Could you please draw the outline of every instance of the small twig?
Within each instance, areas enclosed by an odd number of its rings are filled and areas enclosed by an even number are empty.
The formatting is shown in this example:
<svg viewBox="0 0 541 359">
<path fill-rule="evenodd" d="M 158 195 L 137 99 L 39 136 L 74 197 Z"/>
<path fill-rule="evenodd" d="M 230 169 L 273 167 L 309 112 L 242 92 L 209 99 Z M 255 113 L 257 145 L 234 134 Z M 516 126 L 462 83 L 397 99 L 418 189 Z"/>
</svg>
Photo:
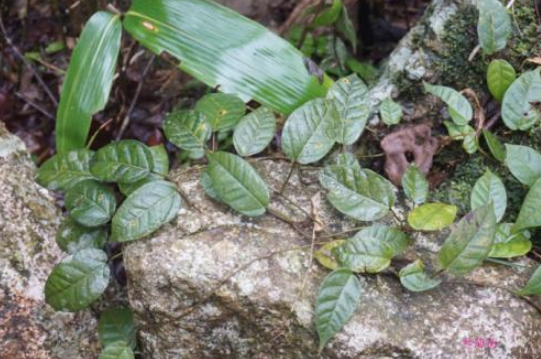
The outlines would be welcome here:
<svg viewBox="0 0 541 359">
<path fill-rule="evenodd" d="M 86 147 L 89 149 L 93 143 L 100 132 L 115 119 L 113 118 L 110 119 L 102 124 L 94 133 L 90 139 Z"/>
<path fill-rule="evenodd" d="M 476 117 L 476 127 L 475 136 L 478 137 L 484 128 L 485 122 L 485 115 L 484 110 L 480 102 L 476 93 L 472 90 L 468 88 L 462 91 L 462 93 L 468 97 L 469 97 L 473 98 L 476 105 L 476 110 L 477 108 L 475 119 Z"/>
<path fill-rule="evenodd" d="M 283 37 L 289 30 L 298 20 L 303 14 L 306 9 L 313 3 L 318 0 L 304 0 L 298 3 L 298 4 L 291 13 L 291 14 L 288 18 L 280 28 L 278 32 Z"/>
<path fill-rule="evenodd" d="M 18 92 L 15 92 L 15 96 L 22 100 L 35 109 L 50 119 L 54 120 L 55 118 L 53 115 L 48 112 L 43 108 L 37 104 L 32 101 L 28 99 Z"/>
<path fill-rule="evenodd" d="M 290 168 L 286 178 L 280 189 L 279 194 L 282 194 L 284 191 L 292 175 L 296 165 L 296 162 L 292 162 L 290 166 Z"/>
</svg>

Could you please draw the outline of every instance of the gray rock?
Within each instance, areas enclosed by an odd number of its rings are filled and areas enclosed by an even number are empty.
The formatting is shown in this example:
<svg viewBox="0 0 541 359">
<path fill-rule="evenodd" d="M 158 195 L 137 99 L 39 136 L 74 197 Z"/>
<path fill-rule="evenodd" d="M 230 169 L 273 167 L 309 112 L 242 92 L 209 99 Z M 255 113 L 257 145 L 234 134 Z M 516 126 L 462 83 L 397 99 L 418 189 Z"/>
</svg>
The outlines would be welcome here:
<svg viewBox="0 0 541 359">
<path fill-rule="evenodd" d="M 290 359 L 317 358 L 317 338 L 314 327 L 313 309 L 316 292 L 327 271 L 315 263 L 310 264 L 311 226 L 306 213 L 318 217 L 328 233 L 340 233 L 360 225 L 345 220 L 326 203 L 316 179 L 317 171 L 305 167 L 300 175 L 294 174 L 284 194 L 292 203 L 275 194 L 270 207 L 273 214 L 252 219 L 231 212 L 225 205 L 212 201 L 202 191 L 195 168 L 188 172 L 176 171 L 172 176 L 179 187 L 189 195 L 191 206 L 181 210 L 177 219 L 150 238 L 130 244 L 125 251 L 125 263 L 129 280 L 129 298 L 135 313 L 143 351 L 150 358 Z M 528 303 L 493 285 L 512 289 L 524 282 L 529 274 L 516 269 L 486 264 L 466 278 L 448 279 L 447 283 L 432 291 L 416 294 L 406 291 L 390 273 L 361 277 L 363 292 L 359 307 L 340 333 L 331 341 L 320 357 L 330 359 L 349 358 L 537 358 L 541 356 L 541 315 Z M 447 233 L 432 236 L 417 236 L 411 250 L 396 262 L 398 268 L 420 257 L 430 262 Z M 272 188 L 279 188 L 290 168 L 286 162 L 262 160 L 253 162 Z M 492 339 L 496 348 L 478 349 L 466 345 L 464 339 Z M 322 231 L 317 236 L 316 242 L 329 241 Z M 395 209 L 399 217 L 405 214 L 404 205 Z M 533 263 L 524 258 L 520 263 L 532 267 Z"/>
<path fill-rule="evenodd" d="M 44 286 L 47 277 L 54 265 L 63 257 L 54 240 L 57 227 L 61 219 L 61 215 L 48 191 L 36 184 L 34 180 L 35 168 L 22 141 L 9 133 L 0 121 L 0 304 L 0 358 L 5 359 L 34 358 L 39 359 L 64 359 L 68 358 L 81 359 L 96 359 L 98 351 L 96 321 L 88 310 L 77 314 L 55 312 L 44 302 Z"/>
</svg>

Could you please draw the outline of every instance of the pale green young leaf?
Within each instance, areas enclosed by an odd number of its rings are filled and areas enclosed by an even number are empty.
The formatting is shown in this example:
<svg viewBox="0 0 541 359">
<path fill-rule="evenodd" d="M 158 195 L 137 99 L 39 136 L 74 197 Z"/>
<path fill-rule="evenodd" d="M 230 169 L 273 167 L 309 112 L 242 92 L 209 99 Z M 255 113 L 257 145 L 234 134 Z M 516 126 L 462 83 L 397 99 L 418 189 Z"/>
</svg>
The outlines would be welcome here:
<svg viewBox="0 0 541 359">
<path fill-rule="evenodd" d="M 270 196 L 267 184 L 250 164 L 240 157 L 235 155 L 224 152 L 215 152 L 208 154 L 209 166 L 207 170 L 211 180 L 212 187 L 221 200 L 226 203 L 235 210 L 247 216 L 256 216 L 261 215 L 265 212 L 270 200 Z"/>
<path fill-rule="evenodd" d="M 233 144 L 238 154 L 245 157 L 252 156 L 261 152 L 267 147 L 274 137 L 276 129 L 276 119 L 273 113 L 267 108 L 263 106 L 243 117 L 235 128 L 233 138 Z"/>
<path fill-rule="evenodd" d="M 473 110 L 471 105 L 465 97 L 457 91 L 449 87 L 429 84 L 423 81 L 423 84 L 425 91 L 438 97 L 447 104 L 449 113 L 454 123 L 460 126 L 466 125 L 473 117 Z"/>
<path fill-rule="evenodd" d="M 525 72 L 517 79 L 513 82 L 506 92 L 503 99 L 501 112 L 503 120 L 506 126 L 512 130 L 520 130 L 524 131 L 530 129 L 533 125 L 539 121 L 541 115 L 538 109 L 531 104 L 541 101 L 541 84 L 540 69 Z"/>
<path fill-rule="evenodd" d="M 131 348 L 135 348 L 136 344 L 136 333 L 134 325 L 134 317 L 132 312 L 129 308 L 122 307 L 111 308 L 101 313 L 98 324 L 98 331 L 100 343 L 104 346 L 107 346 L 116 342 L 122 341 L 128 344 Z"/>
<path fill-rule="evenodd" d="M 512 233 L 513 223 L 501 223 L 498 224 L 494 243 L 489 254 L 489 257 L 498 258 L 510 258 L 525 255 L 530 251 L 532 247 L 531 236 L 530 232 L 526 230 L 516 233 Z"/>
<path fill-rule="evenodd" d="M 176 146 L 187 151 L 194 151 L 202 154 L 206 144 L 210 137 L 212 132 L 211 126 L 208 122 L 204 114 L 196 111 L 191 110 L 189 111 L 182 110 L 170 113 L 166 118 L 164 124 L 164 131 L 168 140 Z"/>
<path fill-rule="evenodd" d="M 511 64 L 504 60 L 500 59 L 492 60 L 488 67 L 487 74 L 487 84 L 490 92 L 495 99 L 500 102 L 502 101 L 507 90 L 511 85 L 516 78 L 516 73 L 514 69 Z"/>
<path fill-rule="evenodd" d="M 444 228 L 452 224 L 456 218 L 457 210 L 456 206 L 443 203 L 427 203 L 413 209 L 408 215 L 407 220 L 408 223 L 413 229 L 421 231 L 436 231 Z"/>
<path fill-rule="evenodd" d="M 403 176 L 401 182 L 403 189 L 408 199 L 410 199 L 413 203 L 417 205 L 421 204 L 425 202 L 427 198 L 429 190 L 429 184 L 424 175 L 422 171 L 414 164 L 410 164 Z"/>
<path fill-rule="evenodd" d="M 532 186 L 537 179 L 541 177 L 541 156 L 538 152 L 531 148 L 526 146 L 513 145 L 505 144 L 506 154 L 505 163 L 514 177 L 518 179 L 523 184 L 527 186 Z"/>
<path fill-rule="evenodd" d="M 107 261 L 107 256 L 105 252 L 95 249 L 84 249 L 63 259 L 53 270 L 49 276 L 45 285 L 45 294 L 46 302 L 57 311 L 68 311 L 73 312 L 81 310 L 87 307 L 101 296 L 108 284 L 110 279 L 110 270 Z"/>
<path fill-rule="evenodd" d="M 533 184 L 525 198 L 520 210 L 519 214 L 513 227 L 512 232 L 516 233 L 525 229 L 531 228 L 535 228 L 541 226 L 541 178 L 538 178 Z"/>
<path fill-rule="evenodd" d="M 354 312 L 359 302 L 362 291 L 361 284 L 355 275 L 350 270 L 343 268 L 339 268 L 330 273 L 324 280 L 316 297 L 315 314 L 316 329 L 319 337 L 319 351 L 321 352 L 327 343 L 344 325 Z"/>
<path fill-rule="evenodd" d="M 94 178 L 90 171 L 90 162 L 95 153 L 87 149 L 79 149 L 57 154 L 46 161 L 39 169 L 37 173 L 37 182 L 51 190 L 67 190 L 82 181 Z"/>
<path fill-rule="evenodd" d="M 98 227 L 110 221 L 116 209 L 116 198 L 111 188 L 99 182 L 92 180 L 89 180 L 79 183 L 70 189 L 65 196 L 65 205 L 72 218 L 82 225 L 89 227 Z"/>
<path fill-rule="evenodd" d="M 505 187 L 501 179 L 496 175 L 487 169 L 484 175 L 478 179 L 473 188 L 470 201 L 472 211 L 480 207 L 486 206 L 491 202 L 493 202 L 493 206 L 495 213 L 497 223 L 503 218 L 507 205 L 507 195 Z"/>
<path fill-rule="evenodd" d="M 64 218 L 56 234 L 56 242 L 60 249 L 71 254 L 83 249 L 90 248 L 102 249 L 105 246 L 108 236 L 106 227 L 89 228 L 81 225 L 68 216 Z"/>
<path fill-rule="evenodd" d="M 399 273 L 400 281 L 403 286 L 409 290 L 415 292 L 420 292 L 429 290 L 434 288 L 441 284 L 441 279 L 435 278 L 431 278 L 426 272 L 424 268 L 424 264 L 421 259 L 414 262 L 401 269 Z"/>
<path fill-rule="evenodd" d="M 504 162 L 505 160 L 506 155 L 506 151 L 504 146 L 494 134 L 487 130 L 483 130 L 483 136 L 488 146 L 491 153 L 497 161 Z"/>
<path fill-rule="evenodd" d="M 453 274 L 460 275 L 464 275 L 481 265 L 490 252 L 495 238 L 496 230 L 496 220 L 492 203 L 490 205 L 479 208 L 471 212 L 460 220 L 456 227 L 443 244 L 438 254 L 438 262 L 441 268 Z"/>
<path fill-rule="evenodd" d="M 212 93 L 204 96 L 196 103 L 195 110 L 196 111 L 204 115 L 214 132 L 221 131 L 226 131 L 233 130 L 238 122 L 244 115 L 246 111 L 245 103 L 235 95 L 222 93 Z"/>
<path fill-rule="evenodd" d="M 326 268 L 333 270 L 338 269 L 340 266 L 336 259 L 334 255 L 333 250 L 338 247 L 345 243 L 345 240 L 335 240 L 331 242 L 327 243 L 322 246 L 314 253 L 314 257 L 320 264 Z"/>
<path fill-rule="evenodd" d="M 379 109 L 381 118 L 385 124 L 389 125 L 397 125 L 400 121 L 403 115 L 401 105 L 397 103 L 390 98 L 387 98 L 381 102 Z"/>
<path fill-rule="evenodd" d="M 518 292 L 519 295 L 540 295 L 541 293 L 541 266 L 539 266 L 532 275 L 524 288 L 523 288 L 519 291 Z"/>
<path fill-rule="evenodd" d="M 512 33 L 511 18 L 503 4 L 498 0 L 478 0 L 479 19 L 478 20 L 477 32 L 480 44 L 482 48 L 487 55 L 490 55 L 505 48 L 507 43 L 507 40 Z"/>
<path fill-rule="evenodd" d="M 129 344 L 123 341 L 118 341 L 113 343 L 106 345 L 100 354 L 99 359 L 134 359 L 135 357 L 132 349 Z"/>
</svg>

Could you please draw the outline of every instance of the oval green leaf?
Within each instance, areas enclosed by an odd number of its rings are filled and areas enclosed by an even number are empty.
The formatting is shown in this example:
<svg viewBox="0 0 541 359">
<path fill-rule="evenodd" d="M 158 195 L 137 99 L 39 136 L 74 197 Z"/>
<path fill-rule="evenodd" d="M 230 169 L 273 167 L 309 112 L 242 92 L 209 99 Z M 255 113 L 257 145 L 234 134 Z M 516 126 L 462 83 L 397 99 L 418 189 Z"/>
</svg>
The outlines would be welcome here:
<svg viewBox="0 0 541 359">
<path fill-rule="evenodd" d="M 483 130 L 483 136 L 488 146 L 491 153 L 497 161 L 504 162 L 505 160 L 506 155 L 506 151 L 504 146 L 494 134 L 487 130 Z"/>
<path fill-rule="evenodd" d="M 541 177 L 534 182 L 525 198 L 520 210 L 519 214 L 513 227 L 512 232 L 516 233 L 525 229 L 538 227 L 541 226 Z"/>
<path fill-rule="evenodd" d="M 505 144 L 506 154 L 505 163 L 514 177 L 518 179 L 523 184 L 527 186 L 532 186 L 537 179 L 541 177 L 541 156 L 538 152 L 531 148 L 526 146 L 512 145 Z"/>
<path fill-rule="evenodd" d="M 527 282 L 526 286 L 519 291 L 518 292 L 519 295 L 540 295 L 541 293 L 541 266 L 539 266 L 532 275 L 528 282 Z"/>
<path fill-rule="evenodd" d="M 417 260 L 400 270 L 399 275 L 401 284 L 406 288 L 411 291 L 416 292 L 420 292 L 429 290 L 434 288 L 441 284 L 441 279 L 431 277 L 426 273 L 424 268 L 424 264 L 421 260 Z"/>
<path fill-rule="evenodd" d="M 476 209 L 480 207 L 486 206 L 491 202 L 493 202 L 496 219 L 497 223 L 503 218 L 507 205 L 507 195 L 505 187 L 501 179 L 496 175 L 487 169 L 484 175 L 478 179 L 473 188 L 471 195 L 471 209 Z"/>
<path fill-rule="evenodd" d="M 530 239 L 531 235 L 527 230 L 516 233 L 512 233 L 513 223 L 502 223 L 498 224 L 494 243 L 489 254 L 489 257 L 498 258 L 510 258 L 525 255 L 532 249 L 532 243 Z"/>
<path fill-rule="evenodd" d="M 490 55 L 505 48 L 507 43 L 508 37 L 512 34 L 511 19 L 506 9 L 499 0 L 479 0 L 477 4 L 479 12 L 479 17 L 477 29 L 477 32 L 480 44 L 482 48 L 487 55 Z"/>
<path fill-rule="evenodd" d="M 234 130 L 233 143 L 236 150 L 239 155 L 247 157 L 260 153 L 267 147 L 274 137 L 276 129 L 276 119 L 273 113 L 267 108 L 262 106 L 241 119 Z"/>
<path fill-rule="evenodd" d="M 429 184 L 425 177 L 425 176 L 418 166 L 414 164 L 410 164 L 403 176 L 401 182 L 404 191 L 408 199 L 410 199 L 413 203 L 417 205 L 421 204 L 425 202 L 427 198 L 429 190 Z"/>
<path fill-rule="evenodd" d="M 37 182 L 51 190 L 67 190 L 80 182 L 94 178 L 90 171 L 90 162 L 95 152 L 85 149 L 79 149 L 57 154 L 46 161 L 39 169 L 37 175 Z"/>
<path fill-rule="evenodd" d="M 207 122 L 205 114 L 200 113 L 192 110 L 190 111 L 181 110 L 169 114 L 166 118 L 164 124 L 164 131 L 168 140 L 176 146 L 187 151 L 195 151 L 201 153 L 203 153 L 205 146 L 211 135 L 212 131 L 211 125 Z"/>
<path fill-rule="evenodd" d="M 500 102 L 502 101 L 506 92 L 516 78 L 516 73 L 514 69 L 511 64 L 504 60 L 496 59 L 491 61 L 488 68 L 487 73 L 487 84 L 490 92 L 495 99 Z"/>
<path fill-rule="evenodd" d="M 212 186 L 222 201 L 226 203 L 235 210 L 247 216 L 256 216 L 261 215 L 265 212 L 270 200 L 270 194 L 266 183 L 249 163 L 235 155 L 223 152 L 216 152 L 208 154 L 209 166 L 207 170 L 211 180 Z"/>
<path fill-rule="evenodd" d="M 174 184 L 163 180 L 159 180 L 145 184 L 134 191 L 122 204 L 114 216 L 112 222 L 112 235 L 111 240 L 114 242 L 124 242 L 136 240 L 144 237 L 152 233 L 176 217 L 181 207 L 181 198 Z"/>
<path fill-rule="evenodd" d="M 62 250 L 71 254 L 83 249 L 90 248 L 101 249 L 105 246 L 108 236 L 106 227 L 89 228 L 81 225 L 70 217 L 66 217 L 61 224 L 56 234 L 56 242 Z"/>
<path fill-rule="evenodd" d="M 397 125 L 400 121 L 403 115 L 402 109 L 401 105 L 397 103 L 390 98 L 387 98 L 381 102 L 379 109 L 381 118 L 385 124 L 389 125 Z"/>
<path fill-rule="evenodd" d="M 134 359 L 134 354 L 132 349 L 129 344 L 123 341 L 119 341 L 110 344 L 105 347 L 100 354 L 99 359 Z"/>
<path fill-rule="evenodd" d="M 63 153 L 75 149 L 79 149 L 84 147 L 90 130 L 91 118 L 93 114 L 103 109 L 107 102 L 113 81 L 120 45 L 122 28 L 120 16 L 101 11 L 93 15 L 86 24 L 72 54 L 62 89 L 60 100 L 56 117 L 56 145 L 58 153 Z"/>
<path fill-rule="evenodd" d="M 82 225 L 89 227 L 97 227 L 109 222 L 115 211 L 116 207 L 116 199 L 114 193 L 110 188 L 103 184 L 93 180 L 88 180 L 79 183 L 73 187 L 66 193 L 65 200 L 65 205 L 72 218 Z"/>
<path fill-rule="evenodd" d="M 324 280 L 316 297 L 315 312 L 315 317 L 316 327 L 320 342 L 319 351 L 321 352 L 327 343 L 345 324 L 352 315 L 357 307 L 362 292 L 362 288 L 360 283 L 356 276 L 349 270 L 344 268 L 340 268 L 330 273 Z"/>
<path fill-rule="evenodd" d="M 107 346 L 116 342 L 122 341 L 128 344 L 131 348 L 135 348 L 136 344 L 136 334 L 134 324 L 134 317 L 132 312 L 129 308 L 119 307 L 117 308 L 111 308 L 101 313 L 98 324 L 98 328 L 99 340 L 103 346 Z"/>
<path fill-rule="evenodd" d="M 423 84 L 425 91 L 438 97 L 447 104 L 450 115 L 454 123 L 460 126 L 466 125 L 473 117 L 473 110 L 467 99 L 457 91 L 449 87 L 429 84 L 423 81 Z"/>
<path fill-rule="evenodd" d="M 235 95 L 222 93 L 213 93 L 203 96 L 196 104 L 195 111 L 203 114 L 213 131 L 228 131 L 234 129 L 239 120 L 243 117 L 246 111 L 245 103 Z"/>
<path fill-rule="evenodd" d="M 428 203 L 415 208 L 408 214 L 407 221 L 410 227 L 416 230 L 425 231 L 435 231 L 440 230 L 452 224 L 456 218 L 457 210 L 456 206 L 443 203 Z"/>
<path fill-rule="evenodd" d="M 68 311 L 73 312 L 81 310 L 87 307 L 101 296 L 105 290 L 109 282 L 110 276 L 110 271 L 105 252 L 95 249 L 85 249 L 63 259 L 52 271 L 47 280 L 45 287 L 45 292 L 46 302 L 58 311 Z"/>
<path fill-rule="evenodd" d="M 503 120 L 506 126 L 512 130 L 520 130 L 524 131 L 530 129 L 534 124 L 538 122 L 541 116 L 538 110 L 531 103 L 541 102 L 541 84 L 540 69 L 525 72 L 517 79 L 513 82 L 505 94 L 503 99 L 501 112 Z"/>
</svg>

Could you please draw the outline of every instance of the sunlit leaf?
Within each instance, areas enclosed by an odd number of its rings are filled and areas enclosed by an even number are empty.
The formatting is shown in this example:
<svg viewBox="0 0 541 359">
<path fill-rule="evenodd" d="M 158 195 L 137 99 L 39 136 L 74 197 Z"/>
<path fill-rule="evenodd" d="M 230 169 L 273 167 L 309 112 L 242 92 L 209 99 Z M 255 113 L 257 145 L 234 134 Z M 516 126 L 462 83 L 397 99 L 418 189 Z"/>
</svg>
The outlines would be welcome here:
<svg viewBox="0 0 541 359">
<path fill-rule="evenodd" d="M 506 151 L 504 146 L 494 134 L 487 130 L 483 130 L 483 135 L 486 142 L 492 155 L 494 156 L 494 158 L 501 162 L 504 162 L 505 160 L 506 155 Z"/>
<path fill-rule="evenodd" d="M 497 223 L 503 218 L 507 205 L 507 195 L 505 187 L 501 179 L 496 175 L 487 169 L 484 175 L 478 179 L 473 188 L 471 195 L 471 208 L 476 209 L 487 205 L 491 202 L 493 202 L 496 219 Z"/>
<path fill-rule="evenodd" d="M 314 253 L 314 258 L 323 266 L 329 269 L 334 270 L 340 267 L 340 266 L 335 257 L 333 251 L 336 248 L 342 245 L 346 240 L 335 240 L 325 244 L 319 249 Z"/>
<path fill-rule="evenodd" d="M 233 143 L 238 154 L 242 156 L 251 156 L 260 153 L 267 147 L 274 137 L 276 129 L 276 119 L 274 115 L 270 110 L 263 106 L 244 117 L 236 126 L 233 137 Z"/>
<path fill-rule="evenodd" d="M 456 206 L 443 203 L 427 203 L 413 209 L 408 215 L 407 220 L 408 223 L 413 229 L 423 231 L 436 231 L 444 228 L 452 224 L 456 218 L 457 210 Z"/>
<path fill-rule="evenodd" d="M 426 273 L 424 268 L 424 264 L 421 260 L 417 260 L 400 270 L 399 275 L 401 284 L 409 290 L 415 292 L 420 292 L 429 290 L 434 288 L 441 284 L 441 279 L 437 279 L 432 278 Z"/>
<path fill-rule="evenodd" d="M 408 199 L 409 199 L 415 204 L 421 204 L 425 202 L 427 198 L 429 189 L 429 184 L 424 175 L 422 171 L 414 164 L 410 164 L 403 176 L 401 182 L 403 189 Z"/>
<path fill-rule="evenodd" d="M 359 302 L 362 291 L 361 283 L 349 269 L 341 268 L 332 272 L 325 278 L 317 295 L 315 309 L 315 321 L 320 343 L 319 347 L 320 353 L 326 344 L 344 325 L 354 312 Z"/>
<path fill-rule="evenodd" d="M 56 143 L 57 151 L 61 153 L 84 147 L 89 133 L 92 115 L 104 108 L 107 102 L 113 81 L 121 39 L 121 25 L 120 16 L 101 11 L 93 15 L 86 24 L 83 30 L 71 57 L 70 62 L 62 88 L 61 96 L 56 118 Z"/>
<path fill-rule="evenodd" d="M 494 243 L 488 257 L 501 258 L 510 258 L 525 255 L 532 249 L 532 243 L 530 239 L 531 235 L 527 230 L 516 233 L 512 233 L 512 223 L 502 223 L 498 224 Z"/>
<path fill-rule="evenodd" d="M 538 110 L 531 104 L 537 102 L 541 102 L 541 84 L 540 69 L 525 72 L 517 79 L 513 82 L 506 92 L 503 99 L 501 112 L 503 120 L 507 127 L 513 130 L 527 130 L 539 121 L 541 115 Z"/>
<path fill-rule="evenodd" d="M 93 180 L 89 180 L 79 183 L 73 187 L 66 193 L 65 200 L 65 205 L 69 212 L 72 218 L 82 225 L 89 227 L 97 227 L 109 222 L 115 211 L 116 207 L 116 199 L 114 193 L 110 188 L 103 184 Z"/>
<path fill-rule="evenodd" d="M 514 177 L 518 179 L 523 184 L 527 186 L 532 186 L 537 179 L 541 177 L 541 156 L 538 152 L 531 148 L 526 146 L 511 145 L 505 144 L 506 154 L 505 163 Z"/>
<path fill-rule="evenodd" d="M 466 125 L 473 117 L 473 109 L 467 99 L 457 91 L 449 87 L 443 86 L 433 85 L 423 82 L 425 91 L 438 97 L 447 104 L 450 115 L 454 123 L 460 126 Z"/>
<path fill-rule="evenodd" d="M 528 282 L 527 282 L 526 286 L 519 291 L 518 294 L 523 295 L 540 295 L 541 293 L 541 266 L 539 266 L 532 275 Z"/>
<path fill-rule="evenodd" d="M 325 75 L 323 83 L 309 73 L 303 62 L 303 54 L 292 45 L 263 26 L 235 12 L 212 1 L 203 0 L 134 0 L 124 19 L 124 27 L 138 41 L 156 53 L 166 52 L 180 60 L 180 68 L 212 88 L 219 86 L 219 90 L 226 93 L 239 94 L 243 100 L 253 99 L 277 112 L 288 114 L 309 100 L 319 97 L 324 97 L 332 82 Z"/>
<path fill-rule="evenodd" d="M 129 344 L 123 341 L 118 341 L 107 345 L 102 351 L 98 359 L 134 359 L 134 354 L 132 349 Z"/>
<path fill-rule="evenodd" d="M 514 69 L 511 64 L 504 60 L 500 59 L 492 60 L 488 67 L 487 74 L 487 84 L 490 92 L 495 99 L 501 102 L 507 90 L 516 78 L 516 73 Z"/>
<path fill-rule="evenodd" d="M 67 190 L 82 181 L 94 178 L 89 169 L 91 159 L 95 153 L 87 149 L 79 149 L 57 154 L 45 162 L 39 169 L 37 175 L 37 181 L 42 185 L 52 190 Z"/>
<path fill-rule="evenodd" d="M 206 120 L 210 125 L 213 131 L 225 131 L 232 130 L 240 119 L 243 117 L 246 111 L 246 107 L 243 101 L 236 96 L 231 94 L 217 93 L 204 95 L 197 103 L 194 110 L 204 115 Z"/>
<path fill-rule="evenodd" d="M 282 149 L 287 157 L 291 160 L 302 164 L 306 164 L 316 162 L 323 158 L 332 148 L 335 143 L 338 119 L 338 112 L 333 102 L 320 99 L 316 99 L 307 103 L 293 112 L 286 122 L 282 134 Z"/>
<path fill-rule="evenodd" d="M 189 111 L 181 110 L 169 114 L 166 118 L 164 124 L 164 131 L 168 140 L 176 146 L 187 151 L 195 151 L 202 154 L 206 144 L 210 137 L 212 132 L 212 129 L 204 114 L 194 111 Z"/>
<path fill-rule="evenodd" d="M 480 44 L 485 53 L 489 55 L 501 50 L 506 47 L 508 37 L 512 34 L 511 19 L 506 9 L 499 0 L 478 0 L 477 4 L 479 12 L 479 17 L 477 29 L 477 32 Z"/>
<path fill-rule="evenodd" d="M 107 346 L 116 342 L 122 341 L 128 344 L 131 348 L 135 348 L 136 344 L 136 334 L 134 324 L 134 317 L 132 312 L 130 309 L 122 307 L 108 309 L 101 313 L 99 320 L 98 327 L 99 340 L 103 346 Z"/>
<path fill-rule="evenodd" d="M 122 204 L 114 216 L 112 222 L 112 232 L 111 241 L 116 242 L 123 242 L 136 240 L 144 237 L 152 233 L 176 217 L 182 205 L 180 196 L 174 184 L 163 180 L 159 180 L 145 184 L 134 191 Z"/>
<path fill-rule="evenodd" d="M 516 233 L 524 229 L 533 228 L 541 226 L 541 177 L 534 182 L 525 198 L 520 210 L 519 214 L 513 227 L 512 232 Z"/>
<path fill-rule="evenodd" d="M 441 268 L 453 274 L 462 275 L 466 274 L 481 265 L 490 252 L 495 238 L 496 230 L 496 219 L 494 214 L 494 210 L 491 203 L 489 206 L 481 207 L 471 212 L 459 221 L 456 227 L 443 244 L 438 254 L 438 262 Z"/>
<path fill-rule="evenodd" d="M 399 123 L 401 119 L 403 114 L 402 110 L 401 105 L 395 102 L 391 98 L 387 98 L 381 102 L 379 109 L 381 118 L 385 124 L 390 125 L 395 125 Z"/>
<path fill-rule="evenodd" d="M 56 242 L 61 249 L 69 253 L 74 253 L 82 249 L 91 248 L 102 249 L 105 245 L 108 236 L 106 228 L 104 227 L 91 228 L 83 226 L 78 223 L 70 217 L 66 217 L 62 222 L 56 234 Z"/>
<path fill-rule="evenodd" d="M 224 152 L 216 152 L 208 154 L 209 166 L 207 170 L 211 180 L 212 186 L 220 198 L 224 202 L 237 211 L 248 216 L 256 216 L 261 215 L 265 212 L 270 200 L 270 194 L 266 183 L 251 165 L 240 157 Z"/>
<path fill-rule="evenodd" d="M 65 258 L 59 264 L 55 266 L 48 278 L 45 287 L 45 295 L 47 303 L 52 306 L 55 310 L 62 311 L 78 311 L 87 307 L 93 302 L 98 299 L 105 290 L 109 282 L 110 276 L 110 271 L 105 252 L 95 249 L 84 249 Z"/>
</svg>

